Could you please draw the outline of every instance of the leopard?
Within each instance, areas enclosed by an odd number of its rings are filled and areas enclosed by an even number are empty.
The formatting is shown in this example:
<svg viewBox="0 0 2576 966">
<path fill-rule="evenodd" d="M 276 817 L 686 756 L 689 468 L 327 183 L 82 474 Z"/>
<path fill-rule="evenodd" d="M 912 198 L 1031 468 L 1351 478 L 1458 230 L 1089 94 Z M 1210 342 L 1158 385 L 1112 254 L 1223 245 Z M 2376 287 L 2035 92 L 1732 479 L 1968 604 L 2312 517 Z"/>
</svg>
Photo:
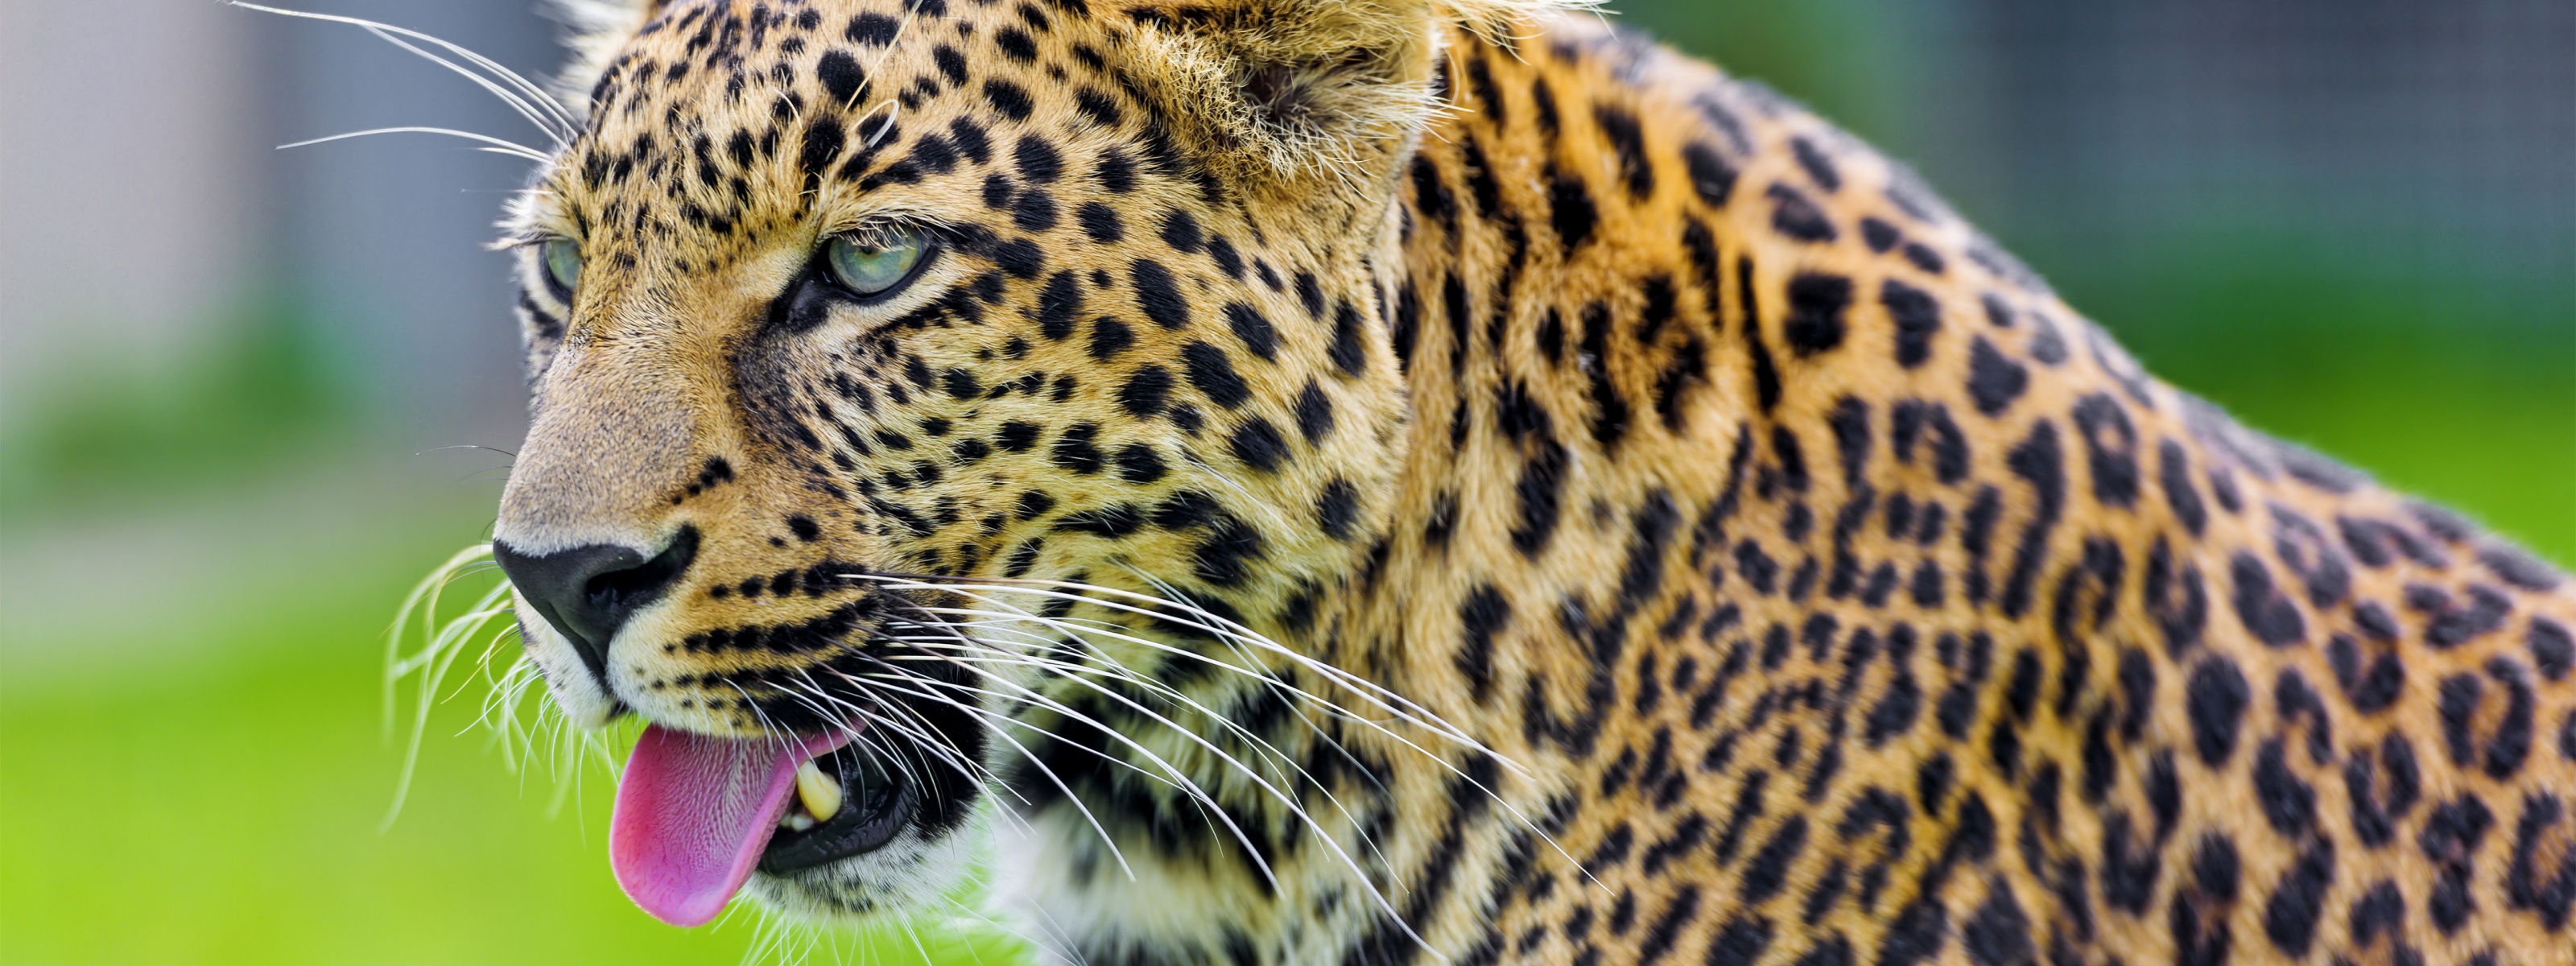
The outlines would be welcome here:
<svg viewBox="0 0 2576 966">
<path fill-rule="evenodd" d="M 1785 98 L 1573 6 L 1536 0 L 605 0 L 588 4 L 556 105 L 564 135 L 508 210 L 531 402 L 488 547 L 548 703 L 583 729 L 641 725 L 608 835 L 613 874 L 644 911 L 681 927 L 710 922 L 741 895 L 786 920 L 841 926 L 940 911 L 971 886 L 1049 962 L 1101 964 L 1561 964 L 1839 966 L 2301 963 L 2340 966 L 2567 964 L 2576 882 L 2576 592 L 2557 568 L 2460 516 L 2239 421 L 2159 379 L 1896 162 Z"/>
</svg>

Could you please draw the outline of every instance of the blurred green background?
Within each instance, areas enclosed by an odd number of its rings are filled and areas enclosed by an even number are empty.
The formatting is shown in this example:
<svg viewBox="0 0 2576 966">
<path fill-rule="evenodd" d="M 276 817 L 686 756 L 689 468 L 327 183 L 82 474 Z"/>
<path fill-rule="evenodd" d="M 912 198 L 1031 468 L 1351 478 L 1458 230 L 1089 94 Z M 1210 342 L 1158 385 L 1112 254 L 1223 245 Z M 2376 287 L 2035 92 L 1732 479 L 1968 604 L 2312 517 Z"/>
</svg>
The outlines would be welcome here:
<svg viewBox="0 0 2576 966">
<path fill-rule="evenodd" d="M 603 860 L 608 783 L 597 771 L 560 810 L 543 775 L 514 776 L 472 722 L 476 690 L 436 710 L 407 812 L 380 834 L 401 756 L 378 729 L 379 646 L 396 603 L 415 579 L 484 532 L 521 422 L 503 265 L 474 248 L 519 169 L 436 142 L 364 142 L 272 155 L 265 146 L 349 129 L 428 122 L 508 134 L 511 121 L 468 88 L 351 33 L 176 0 L 0 1 L 0 292 L 0 770 L 0 963 L 723 963 L 745 959 L 762 934 L 746 920 L 688 932 L 655 925 L 619 896 Z M 1766 81 L 1906 159 L 2170 380 L 2226 404 L 2250 422 L 2472 513 L 2562 563 L 2576 559 L 2576 70 L 2576 7 L 2557 0 L 2123 2 L 1638 0 L 1611 5 L 1666 40 Z M 551 66 L 550 29 L 516 0 L 351 0 L 313 5 L 435 30 L 536 74 Z M 918 935 L 942 962 L 1013 962 L 1007 940 L 935 923 Z M 916 962 L 913 935 L 842 939 L 848 962 Z M 138 25 L 107 47 L 87 39 L 103 21 Z"/>
</svg>

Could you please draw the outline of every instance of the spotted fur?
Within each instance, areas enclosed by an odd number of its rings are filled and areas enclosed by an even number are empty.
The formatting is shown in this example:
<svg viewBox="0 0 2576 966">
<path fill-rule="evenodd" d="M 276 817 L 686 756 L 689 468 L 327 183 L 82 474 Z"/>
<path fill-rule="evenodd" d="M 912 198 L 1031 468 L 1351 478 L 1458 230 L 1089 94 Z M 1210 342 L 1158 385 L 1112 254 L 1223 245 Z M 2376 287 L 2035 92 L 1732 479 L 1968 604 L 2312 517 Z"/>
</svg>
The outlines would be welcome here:
<svg viewBox="0 0 2576 966">
<path fill-rule="evenodd" d="M 754 886 L 776 906 L 827 917 L 921 908 L 995 835 L 999 889 L 1058 957 L 1089 963 L 2021 964 L 2566 962 L 2576 884 L 2576 594 L 2551 566 L 2322 457 L 2260 436 L 2158 380 L 1893 163 L 1776 95 L 1578 15 L 1471 1 L 701 0 L 608 11 L 574 76 L 587 121 L 516 216 L 521 234 L 577 239 L 590 267 L 567 305 L 527 267 L 533 426 L 506 493 L 497 539 L 530 554 L 589 544 L 696 548 L 674 590 L 590 656 L 532 615 L 521 623 L 558 703 L 586 724 L 629 711 L 670 726 L 737 735 L 821 725 L 837 701 L 869 708 L 943 784 L 901 843 L 878 854 Z M 916 283 L 878 304 L 811 306 L 790 297 L 821 239 L 893 220 L 927 230 L 943 248 Z"/>
</svg>

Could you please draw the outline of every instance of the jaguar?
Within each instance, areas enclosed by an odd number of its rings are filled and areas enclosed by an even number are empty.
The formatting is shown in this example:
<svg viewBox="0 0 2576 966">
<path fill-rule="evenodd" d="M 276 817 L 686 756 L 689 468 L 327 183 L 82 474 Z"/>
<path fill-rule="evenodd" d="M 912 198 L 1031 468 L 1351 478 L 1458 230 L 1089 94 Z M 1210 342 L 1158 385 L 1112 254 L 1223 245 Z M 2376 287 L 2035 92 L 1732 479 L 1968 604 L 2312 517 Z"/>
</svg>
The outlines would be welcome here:
<svg viewBox="0 0 2576 966">
<path fill-rule="evenodd" d="M 641 722 L 608 837 L 615 879 L 652 916 L 696 926 L 744 893 L 783 918 L 849 924 L 934 909 L 976 876 L 1052 962 L 1107 964 L 2336 964 L 2567 964 L 2576 881 L 2576 594 L 2560 571 L 2468 522 L 2310 451 L 2263 436 L 2158 379 L 1900 166 L 1770 90 L 1541 0 L 628 0 L 589 6 L 539 175 L 509 208 L 505 244 L 518 250 L 532 425 L 510 471 L 491 545 L 551 704 L 579 727 Z"/>
</svg>

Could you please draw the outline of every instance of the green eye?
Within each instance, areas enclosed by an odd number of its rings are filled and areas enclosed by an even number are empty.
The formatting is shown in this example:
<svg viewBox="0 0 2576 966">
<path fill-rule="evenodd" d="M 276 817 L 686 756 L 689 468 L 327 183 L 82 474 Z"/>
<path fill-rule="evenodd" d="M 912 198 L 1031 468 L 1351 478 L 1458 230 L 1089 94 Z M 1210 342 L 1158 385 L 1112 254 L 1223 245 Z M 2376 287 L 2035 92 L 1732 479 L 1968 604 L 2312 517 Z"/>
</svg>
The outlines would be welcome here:
<svg viewBox="0 0 2576 966">
<path fill-rule="evenodd" d="M 567 239 L 558 238 L 545 241 L 541 249 L 541 258 L 549 281 L 555 289 L 558 296 L 568 298 L 575 289 L 582 270 L 582 261 L 577 242 Z"/>
<path fill-rule="evenodd" d="M 835 237 L 827 243 L 825 254 L 826 265 L 837 283 L 854 293 L 865 296 L 887 292 L 906 279 L 922 259 L 925 247 L 918 234 L 907 231 L 876 234 L 866 238 Z"/>
</svg>

